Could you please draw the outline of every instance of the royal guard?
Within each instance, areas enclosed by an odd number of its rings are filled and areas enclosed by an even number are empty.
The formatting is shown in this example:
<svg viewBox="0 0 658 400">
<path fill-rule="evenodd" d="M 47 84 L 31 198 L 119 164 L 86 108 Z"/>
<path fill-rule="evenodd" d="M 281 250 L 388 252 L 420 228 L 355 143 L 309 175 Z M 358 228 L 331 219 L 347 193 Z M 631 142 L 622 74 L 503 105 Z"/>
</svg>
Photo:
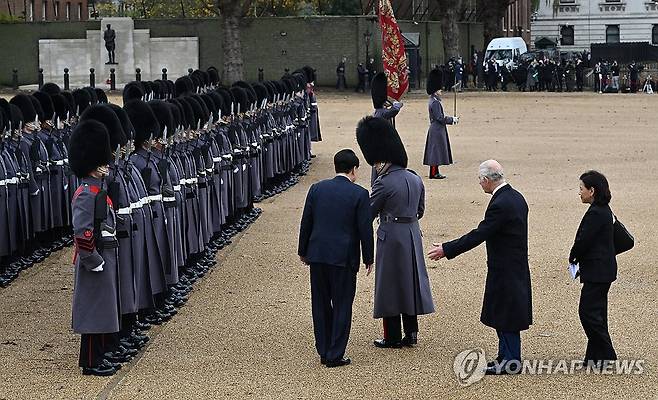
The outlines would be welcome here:
<svg viewBox="0 0 658 400">
<path fill-rule="evenodd" d="M 375 281 L 374 318 L 383 318 L 384 338 L 374 341 L 375 347 L 386 348 L 397 348 L 416 345 L 418 338 L 418 315 L 434 313 L 434 307 L 429 279 L 426 268 L 419 219 L 423 217 L 424 211 L 425 190 L 422 180 L 415 172 L 407 169 L 408 157 L 403 144 L 395 128 L 382 118 L 366 117 L 357 126 L 357 141 L 367 162 L 375 168 L 377 176 L 373 186 L 370 199 L 372 216 L 378 218 L 379 224 L 377 231 L 377 250 L 375 262 Z M 405 336 L 401 336 L 401 320 Z"/>
<path fill-rule="evenodd" d="M 429 102 L 429 113 L 430 125 L 427 136 L 425 148 L 423 164 L 430 167 L 429 179 L 443 179 L 447 177 L 439 172 L 439 166 L 444 165 L 449 165 L 453 163 L 452 154 L 446 125 L 458 124 L 459 120 L 456 116 L 445 116 L 441 100 L 442 89 L 441 91 L 442 74 L 440 70 L 434 69 L 429 74 L 426 86 L 427 94 L 430 95 Z"/>
<path fill-rule="evenodd" d="M 118 242 L 116 236 L 116 219 L 111 200 L 107 195 L 104 180 L 108 173 L 108 165 L 112 159 L 108 130 L 102 123 L 94 120 L 88 120 L 78 123 L 70 138 L 69 159 L 70 167 L 81 183 L 75 192 L 72 204 L 75 251 L 74 257 L 75 277 L 72 307 L 72 327 L 74 332 L 82 335 L 81 342 L 79 364 L 84 375 L 110 376 L 117 372 L 120 365 L 104 359 L 117 349 L 120 315 L 118 264 Z"/>
</svg>

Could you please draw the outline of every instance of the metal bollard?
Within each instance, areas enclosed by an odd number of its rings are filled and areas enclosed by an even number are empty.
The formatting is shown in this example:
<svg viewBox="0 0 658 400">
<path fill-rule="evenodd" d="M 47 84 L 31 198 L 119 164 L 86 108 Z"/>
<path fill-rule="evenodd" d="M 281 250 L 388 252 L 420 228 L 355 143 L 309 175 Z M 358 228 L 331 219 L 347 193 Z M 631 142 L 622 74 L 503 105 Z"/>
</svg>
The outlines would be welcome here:
<svg viewBox="0 0 658 400">
<path fill-rule="evenodd" d="M 12 79 L 12 87 L 14 90 L 18 90 L 19 87 L 18 82 L 18 69 L 14 68 L 13 70 Z"/>
<path fill-rule="evenodd" d="M 136 70 L 136 81 L 140 82 L 141 80 L 141 70 L 142 69 L 138 68 Z"/>
<path fill-rule="evenodd" d="M 263 68 L 258 68 L 258 80 L 259 82 L 263 82 L 264 80 L 264 72 Z"/>
<path fill-rule="evenodd" d="M 163 68 L 162 71 L 162 80 L 167 80 L 167 68 Z"/>
<path fill-rule="evenodd" d="M 68 68 L 64 68 L 64 90 L 69 90 L 70 85 L 70 81 L 69 70 Z"/>
<path fill-rule="evenodd" d="M 43 68 L 39 68 L 38 71 L 38 86 L 39 90 L 43 87 L 44 83 L 44 81 Z"/>
<path fill-rule="evenodd" d="M 193 73 L 193 69 L 192 68 L 188 68 L 188 75 L 191 75 Z"/>
<path fill-rule="evenodd" d="M 95 70 L 94 68 L 90 68 L 90 86 L 91 88 L 95 88 Z"/>
<path fill-rule="evenodd" d="M 116 91 L 116 79 L 115 70 L 116 69 L 112 68 L 110 70 L 110 90 L 114 91 L 115 89 Z"/>
<path fill-rule="evenodd" d="M 285 68 L 284 71 L 284 75 L 290 75 L 289 68 Z"/>
</svg>

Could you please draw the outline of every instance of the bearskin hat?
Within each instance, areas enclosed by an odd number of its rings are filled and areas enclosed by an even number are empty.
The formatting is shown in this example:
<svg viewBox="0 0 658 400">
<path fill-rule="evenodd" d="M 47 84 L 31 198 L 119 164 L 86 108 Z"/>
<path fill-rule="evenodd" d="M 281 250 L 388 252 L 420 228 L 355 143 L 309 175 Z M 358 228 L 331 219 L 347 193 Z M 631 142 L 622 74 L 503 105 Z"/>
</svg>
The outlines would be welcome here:
<svg viewBox="0 0 658 400">
<path fill-rule="evenodd" d="M 181 126 L 182 124 L 182 112 L 180 103 L 170 100 L 169 99 L 166 103 L 167 105 L 170 109 L 172 115 L 173 123 L 175 129 Z"/>
<path fill-rule="evenodd" d="M 173 116 L 170 108 L 168 104 L 161 100 L 151 100 L 148 104 L 151 108 L 158 122 L 160 128 L 156 135 L 153 136 L 156 138 L 162 138 L 164 133 L 165 127 L 167 130 L 167 136 L 170 137 L 174 132 L 174 125 Z"/>
<path fill-rule="evenodd" d="M 72 95 L 74 99 L 75 103 L 76 111 L 78 115 L 84 112 L 91 104 L 91 99 L 89 94 L 86 90 L 82 89 L 77 89 L 73 91 Z"/>
<path fill-rule="evenodd" d="M 220 82 L 219 72 L 218 71 L 215 67 L 211 66 L 207 70 L 211 84 L 216 85 Z"/>
<path fill-rule="evenodd" d="M 183 111 L 182 117 L 183 123 L 186 128 L 192 128 L 190 127 L 196 128 L 195 117 L 194 111 L 192 107 L 188 98 L 177 98 L 180 104 Z"/>
<path fill-rule="evenodd" d="M 62 93 L 60 88 L 57 84 L 50 82 L 48 82 L 43 85 L 40 90 L 46 93 L 51 96 Z"/>
<path fill-rule="evenodd" d="M 249 103 L 246 91 L 242 88 L 238 86 L 235 86 L 230 89 L 230 91 L 234 98 L 234 111 L 238 114 L 238 104 L 239 106 L 239 113 L 243 113 L 249 110 Z"/>
<path fill-rule="evenodd" d="M 61 120 L 67 120 L 67 114 L 70 110 L 68 102 L 62 94 L 56 94 L 51 97 L 55 113 L 57 117 Z"/>
<path fill-rule="evenodd" d="M 68 153 L 69 165 L 71 169 L 77 177 L 82 178 L 87 176 L 98 167 L 109 164 L 112 159 L 112 153 L 109 135 L 106 127 L 100 122 L 90 119 L 77 124 L 72 133 L 69 140 L 69 149 Z"/>
<path fill-rule="evenodd" d="M 43 108 L 41 106 L 40 102 L 32 95 L 30 95 L 29 98 L 36 112 L 39 121 L 43 122 L 48 120 L 51 118 L 46 118 L 45 115 Z"/>
<path fill-rule="evenodd" d="M 378 72 L 373 78 L 371 84 L 371 94 L 373 105 L 375 109 L 383 108 L 388 98 L 387 91 L 387 75 L 383 72 Z"/>
<path fill-rule="evenodd" d="M 217 121 L 218 119 L 218 108 L 215 103 L 213 99 L 210 95 L 206 94 L 204 94 L 200 95 L 201 100 L 202 99 L 206 106 L 208 110 L 212 115 L 213 117 L 213 121 Z"/>
<path fill-rule="evenodd" d="M 261 83 L 255 83 L 253 86 L 255 92 L 257 97 L 257 106 L 260 107 L 263 101 L 264 100 L 268 98 L 268 91 L 266 87 Z"/>
<path fill-rule="evenodd" d="M 70 113 L 70 117 L 76 115 L 76 103 L 74 98 L 71 92 L 67 91 L 62 91 L 61 94 L 65 99 L 67 102 L 69 109 Z"/>
<path fill-rule="evenodd" d="M 89 107 L 80 117 L 80 121 L 91 120 L 95 120 L 105 125 L 109 135 L 111 148 L 114 152 L 117 146 L 124 146 L 127 142 L 127 137 L 123 129 L 123 127 L 116 113 L 106 104 L 97 104 Z"/>
<path fill-rule="evenodd" d="M 97 104 L 98 102 L 98 98 L 95 90 L 93 89 L 95 88 L 87 87 L 82 88 L 87 91 L 89 95 L 91 103 L 91 105 Z"/>
<path fill-rule="evenodd" d="M 11 99 L 10 103 L 16 106 L 20 110 L 23 122 L 31 122 L 35 121 L 37 117 L 37 113 L 30 97 L 24 94 L 18 94 Z"/>
<path fill-rule="evenodd" d="M 109 103 L 107 96 L 103 90 L 99 88 L 95 88 L 94 90 L 96 94 L 98 101 L 98 103 L 106 104 Z"/>
<path fill-rule="evenodd" d="M 429 74 L 427 80 L 426 89 L 427 95 L 431 95 L 443 87 L 443 75 L 441 70 L 437 69 L 433 69 Z"/>
<path fill-rule="evenodd" d="M 136 147 L 139 147 L 150 138 L 156 136 L 160 130 L 159 124 L 150 106 L 145 102 L 141 100 L 133 100 L 124 105 L 124 108 L 133 126 L 135 135 L 134 139 Z"/>
<path fill-rule="evenodd" d="M 10 112 L 9 113 L 11 125 L 12 129 L 18 129 L 20 125 L 24 123 L 25 120 L 19 107 L 13 104 L 9 104 L 9 108 Z"/>
<path fill-rule="evenodd" d="M 122 129 L 125 135 L 127 140 L 131 140 L 134 139 L 134 129 L 130 120 L 127 114 L 124 109 L 119 106 L 115 104 L 109 103 L 107 106 L 115 113 L 121 123 Z"/>
<path fill-rule="evenodd" d="M 208 118 L 208 114 L 204 111 L 205 105 L 201 104 L 204 102 L 195 96 L 188 96 L 188 102 L 192 108 L 194 114 L 193 125 L 193 129 L 196 129 L 199 123 L 203 126 L 207 122 Z"/>
<path fill-rule="evenodd" d="M 222 96 L 218 93 L 215 91 L 210 91 L 208 94 L 212 99 L 217 109 L 218 113 L 221 110 L 223 116 L 224 110 L 224 100 Z"/>
<path fill-rule="evenodd" d="M 32 96 L 39 102 L 44 114 L 44 120 L 51 120 L 55 113 L 53 102 L 50 95 L 42 91 L 36 91 Z"/>
<path fill-rule="evenodd" d="M 307 66 L 302 67 L 302 69 L 306 75 L 307 77 L 307 82 L 310 83 L 314 83 L 316 80 L 316 74 L 315 69 L 307 65 Z"/>
<path fill-rule="evenodd" d="M 362 152 L 368 164 L 373 165 L 378 162 L 388 162 L 406 168 L 408 164 L 408 157 L 404 146 L 398 133 L 389 121 L 382 118 L 368 116 L 359 121 L 356 131 L 357 141 Z"/>
<path fill-rule="evenodd" d="M 125 85 L 123 92 L 123 103 L 125 104 L 132 100 L 141 100 L 144 95 L 144 89 L 141 83 L 136 81 L 134 81 Z"/>
<path fill-rule="evenodd" d="M 192 80 L 189 76 L 184 76 L 179 78 L 175 82 L 175 93 L 177 97 L 184 96 L 194 91 L 194 84 Z"/>
</svg>

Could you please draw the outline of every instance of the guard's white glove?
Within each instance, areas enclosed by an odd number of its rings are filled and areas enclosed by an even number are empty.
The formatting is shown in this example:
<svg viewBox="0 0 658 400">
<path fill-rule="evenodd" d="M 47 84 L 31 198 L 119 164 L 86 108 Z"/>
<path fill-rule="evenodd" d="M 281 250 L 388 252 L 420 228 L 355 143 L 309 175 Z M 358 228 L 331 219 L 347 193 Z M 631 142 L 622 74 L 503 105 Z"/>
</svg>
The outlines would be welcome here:
<svg viewBox="0 0 658 400">
<path fill-rule="evenodd" d="M 453 118 L 452 116 L 453 124 L 454 125 L 455 125 L 459 123 L 459 117 L 455 116 Z"/>
<path fill-rule="evenodd" d="M 403 103 L 402 103 L 398 101 L 394 101 L 393 104 L 393 106 L 397 108 L 401 108 L 403 107 Z"/>
<path fill-rule="evenodd" d="M 104 261 L 103 263 L 102 263 L 97 267 L 90 270 L 93 272 L 101 272 L 103 271 L 103 267 L 105 263 Z"/>
</svg>

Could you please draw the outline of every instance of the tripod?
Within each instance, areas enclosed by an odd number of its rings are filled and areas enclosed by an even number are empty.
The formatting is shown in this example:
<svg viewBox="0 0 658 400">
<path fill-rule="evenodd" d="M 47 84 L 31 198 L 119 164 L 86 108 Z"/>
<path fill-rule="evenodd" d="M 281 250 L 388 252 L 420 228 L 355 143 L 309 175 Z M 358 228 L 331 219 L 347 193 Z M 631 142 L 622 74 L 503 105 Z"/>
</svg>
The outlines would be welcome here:
<svg viewBox="0 0 658 400">
<path fill-rule="evenodd" d="M 645 93 L 650 94 L 654 94 L 653 89 L 651 83 L 651 77 L 650 75 L 646 78 L 644 86 L 642 91 Z"/>
</svg>

